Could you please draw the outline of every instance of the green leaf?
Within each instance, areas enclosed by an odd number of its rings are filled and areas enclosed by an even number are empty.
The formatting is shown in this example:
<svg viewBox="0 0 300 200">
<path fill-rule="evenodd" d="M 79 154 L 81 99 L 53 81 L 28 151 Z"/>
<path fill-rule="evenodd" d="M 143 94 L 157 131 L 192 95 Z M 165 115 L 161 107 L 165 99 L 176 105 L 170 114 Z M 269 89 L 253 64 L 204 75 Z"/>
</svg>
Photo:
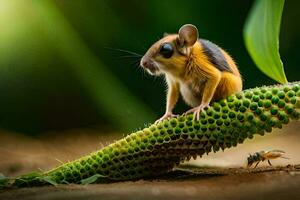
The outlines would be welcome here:
<svg viewBox="0 0 300 200">
<path fill-rule="evenodd" d="M 0 181 L 2 181 L 8 179 L 6 176 L 1 173 L 0 174 Z"/>
<path fill-rule="evenodd" d="M 100 178 L 105 178 L 105 176 L 98 174 L 96 174 L 92 176 L 85 179 L 81 180 L 81 184 L 85 185 L 88 184 L 94 183 Z"/>
<path fill-rule="evenodd" d="M 42 176 L 41 181 L 43 181 L 50 184 L 54 186 L 58 185 L 56 181 L 52 180 L 50 177 L 46 176 L 47 177 L 43 177 Z"/>
<path fill-rule="evenodd" d="M 244 37 L 245 43 L 249 53 L 257 66 L 260 70 L 268 76 L 277 81 L 281 83 L 287 83 L 282 62 L 280 58 L 279 49 L 279 39 L 280 27 L 282 12 L 284 5 L 285 0 L 256 0 L 256 1 L 249 15 L 244 28 Z"/>
<path fill-rule="evenodd" d="M 24 174 L 16 178 L 17 179 L 32 180 L 43 176 L 42 175 L 40 172 L 29 172 L 31 173 Z"/>
<path fill-rule="evenodd" d="M 7 186 L 9 182 L 9 178 L 5 176 L 1 173 L 0 174 L 0 189 L 6 187 Z"/>
</svg>

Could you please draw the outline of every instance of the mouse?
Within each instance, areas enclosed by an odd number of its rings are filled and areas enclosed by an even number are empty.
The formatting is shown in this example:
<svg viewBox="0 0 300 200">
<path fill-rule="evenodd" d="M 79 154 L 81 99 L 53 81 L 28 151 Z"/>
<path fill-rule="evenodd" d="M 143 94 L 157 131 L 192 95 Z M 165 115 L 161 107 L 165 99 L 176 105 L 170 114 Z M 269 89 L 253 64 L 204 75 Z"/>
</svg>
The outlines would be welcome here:
<svg viewBox="0 0 300 200">
<path fill-rule="evenodd" d="M 167 86 L 166 109 L 164 115 L 154 122 L 156 123 L 177 116 L 173 114 L 173 110 L 181 94 L 183 100 L 192 108 L 185 112 L 185 115 L 192 113 L 194 116 L 194 120 L 199 120 L 201 111 L 209 107 L 212 102 L 226 97 L 242 90 L 242 78 L 237 66 L 231 56 L 223 49 L 209 40 L 199 38 L 198 28 L 194 25 L 190 24 L 186 24 L 179 28 L 178 34 L 166 34 L 159 40 L 152 45 L 143 56 L 140 61 L 140 66 L 153 76 L 164 76 Z"/>
</svg>

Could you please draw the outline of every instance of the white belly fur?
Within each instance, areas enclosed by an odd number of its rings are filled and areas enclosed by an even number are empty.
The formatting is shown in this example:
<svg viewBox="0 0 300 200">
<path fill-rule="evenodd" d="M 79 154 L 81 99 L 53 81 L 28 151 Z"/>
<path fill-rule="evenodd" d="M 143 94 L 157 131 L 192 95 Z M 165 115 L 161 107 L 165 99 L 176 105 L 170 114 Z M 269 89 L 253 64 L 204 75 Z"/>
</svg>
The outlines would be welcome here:
<svg viewBox="0 0 300 200">
<path fill-rule="evenodd" d="M 193 107 L 199 106 L 201 102 L 201 98 L 197 97 L 194 95 L 195 93 L 196 92 L 192 91 L 191 87 L 190 87 L 186 84 L 182 84 L 181 82 L 180 87 L 180 92 L 185 102 L 189 105 Z"/>
</svg>

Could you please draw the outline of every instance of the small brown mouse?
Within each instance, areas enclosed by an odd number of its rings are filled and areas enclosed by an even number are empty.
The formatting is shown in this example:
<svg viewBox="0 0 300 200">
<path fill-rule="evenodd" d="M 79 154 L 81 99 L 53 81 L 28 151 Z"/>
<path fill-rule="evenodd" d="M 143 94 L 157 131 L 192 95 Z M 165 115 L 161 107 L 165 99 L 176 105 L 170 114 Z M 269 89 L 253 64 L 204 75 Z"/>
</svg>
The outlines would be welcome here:
<svg viewBox="0 0 300 200">
<path fill-rule="evenodd" d="M 210 102 L 216 100 L 226 97 L 242 90 L 242 80 L 238 69 L 235 63 L 229 54 L 224 50 L 210 41 L 198 38 L 198 30 L 193 24 L 187 24 L 180 27 L 178 34 L 170 34 L 166 35 L 161 39 L 152 45 L 142 58 L 140 64 L 143 68 L 147 70 L 150 74 L 155 76 L 164 75 L 168 86 L 167 96 L 166 111 L 162 117 L 155 122 L 158 123 L 165 119 L 173 117 L 172 111 L 178 99 L 180 93 L 187 104 L 194 108 L 187 111 L 186 114 L 193 113 L 196 120 L 200 119 L 200 113 L 204 108 L 209 107 Z"/>
</svg>

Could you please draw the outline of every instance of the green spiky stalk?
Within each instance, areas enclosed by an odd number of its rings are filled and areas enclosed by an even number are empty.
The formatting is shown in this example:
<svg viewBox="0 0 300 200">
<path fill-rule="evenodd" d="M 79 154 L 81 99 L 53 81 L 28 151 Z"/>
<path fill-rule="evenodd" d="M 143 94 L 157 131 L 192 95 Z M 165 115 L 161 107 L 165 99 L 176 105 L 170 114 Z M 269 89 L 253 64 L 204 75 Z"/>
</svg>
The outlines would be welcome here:
<svg viewBox="0 0 300 200">
<path fill-rule="evenodd" d="M 287 124 L 292 119 L 298 119 L 300 115 L 300 82 L 295 82 L 284 85 L 264 86 L 259 88 L 249 89 L 212 104 L 210 108 L 201 113 L 201 117 L 199 121 L 194 121 L 192 115 L 186 116 L 182 116 L 168 120 L 162 122 L 131 134 L 124 138 L 105 147 L 98 151 L 74 161 L 66 163 L 56 168 L 42 174 L 36 175 L 29 175 L 20 177 L 15 180 L 14 185 L 21 186 L 68 183 L 88 183 L 101 180 L 111 180 L 115 181 L 136 179 L 156 176 L 167 172 L 183 161 L 188 160 L 193 157 L 201 156 L 206 153 L 236 146 L 248 138 L 253 138 L 254 134 L 264 135 L 265 132 L 271 132 L 273 128 L 282 128 L 282 124 Z"/>
</svg>

